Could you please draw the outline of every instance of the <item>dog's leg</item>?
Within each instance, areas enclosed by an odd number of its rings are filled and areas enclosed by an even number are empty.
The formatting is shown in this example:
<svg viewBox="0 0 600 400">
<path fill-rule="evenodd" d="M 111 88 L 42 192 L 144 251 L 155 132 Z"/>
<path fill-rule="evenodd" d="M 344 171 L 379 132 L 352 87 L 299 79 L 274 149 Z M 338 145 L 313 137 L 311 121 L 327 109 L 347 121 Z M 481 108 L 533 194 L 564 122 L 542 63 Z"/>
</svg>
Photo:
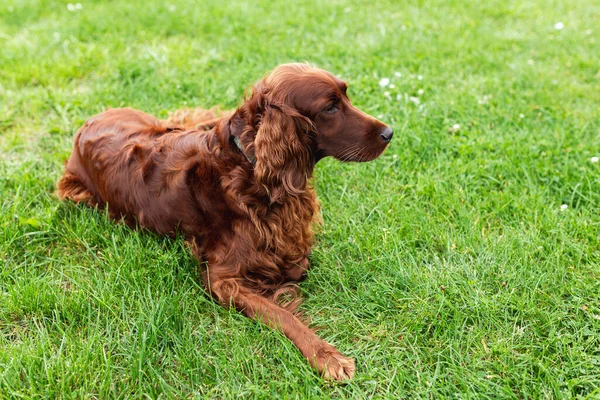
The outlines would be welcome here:
<svg viewBox="0 0 600 400">
<path fill-rule="evenodd" d="M 233 305 L 247 316 L 260 321 L 275 329 L 280 330 L 295 344 L 303 355 L 313 367 L 317 368 L 324 377 L 339 380 L 352 378 L 355 370 L 354 360 L 344 356 L 333 346 L 321 339 L 310 329 L 299 320 L 295 315 L 262 296 L 243 286 L 241 280 L 234 278 L 226 278 L 217 272 L 220 268 L 209 265 L 207 279 L 210 290 L 224 306 Z"/>
</svg>

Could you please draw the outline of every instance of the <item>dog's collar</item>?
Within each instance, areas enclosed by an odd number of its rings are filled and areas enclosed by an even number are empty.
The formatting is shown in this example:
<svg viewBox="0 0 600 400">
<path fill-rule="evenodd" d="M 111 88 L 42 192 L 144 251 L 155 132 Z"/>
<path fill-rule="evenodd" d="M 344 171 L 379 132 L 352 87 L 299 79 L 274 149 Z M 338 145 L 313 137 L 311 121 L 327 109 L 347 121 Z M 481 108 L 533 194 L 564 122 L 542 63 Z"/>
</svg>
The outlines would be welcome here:
<svg viewBox="0 0 600 400">
<path fill-rule="evenodd" d="M 243 148 L 243 146 L 240 140 L 237 136 L 231 136 L 233 141 L 233 142 L 244 156 L 252 165 L 255 165 L 256 161 L 256 157 L 247 155 Z"/>
<path fill-rule="evenodd" d="M 239 150 L 244 156 L 252 165 L 256 165 L 256 159 L 253 155 L 248 155 L 244 150 L 244 148 L 238 136 L 237 136 L 232 133 L 231 126 L 231 122 L 229 122 L 229 127 L 228 125 L 231 140 Z"/>
</svg>

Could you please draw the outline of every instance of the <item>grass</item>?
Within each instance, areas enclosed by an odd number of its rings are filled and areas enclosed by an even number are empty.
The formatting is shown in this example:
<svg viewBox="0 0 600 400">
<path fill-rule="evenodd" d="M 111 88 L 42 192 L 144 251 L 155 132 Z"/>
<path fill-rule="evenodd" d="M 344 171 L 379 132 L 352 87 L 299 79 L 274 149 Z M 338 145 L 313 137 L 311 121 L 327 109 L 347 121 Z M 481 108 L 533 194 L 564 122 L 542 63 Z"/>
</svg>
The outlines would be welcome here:
<svg viewBox="0 0 600 400">
<path fill-rule="evenodd" d="M 600 164 L 591 160 L 600 154 L 600 30 L 598 1 L 373 1 L 252 2 L 236 1 L 82 1 L 80 10 L 64 1 L 6 0 L 0 4 L 0 302 L 0 398 L 254 397 L 315 398 L 600 398 Z M 353 103 L 392 125 L 396 133 L 390 149 L 375 162 L 358 165 L 326 160 L 318 164 L 314 181 L 322 203 L 325 223 L 312 256 L 313 270 L 301 286 L 306 298 L 303 308 L 321 330 L 320 335 L 357 360 L 356 379 L 342 384 L 323 381 L 283 336 L 214 303 L 201 287 L 197 264 L 181 242 L 127 229 L 95 210 L 58 202 L 52 191 L 71 148 L 71 137 L 86 118 L 106 108 L 128 105 L 165 117 L 168 110 L 194 105 L 236 107 L 248 85 L 281 62 L 308 60 L 348 80 Z M 380 87 L 380 79 L 389 78 L 394 86 Z"/>
</svg>

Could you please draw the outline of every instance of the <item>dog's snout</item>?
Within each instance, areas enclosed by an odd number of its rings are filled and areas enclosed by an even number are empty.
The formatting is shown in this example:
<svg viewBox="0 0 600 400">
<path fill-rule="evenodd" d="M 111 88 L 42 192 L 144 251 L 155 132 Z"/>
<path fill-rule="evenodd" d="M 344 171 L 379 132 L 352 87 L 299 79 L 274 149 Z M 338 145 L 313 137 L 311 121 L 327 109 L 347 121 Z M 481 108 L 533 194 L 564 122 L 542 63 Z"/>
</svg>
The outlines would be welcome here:
<svg viewBox="0 0 600 400">
<path fill-rule="evenodd" d="M 380 136 L 385 143 L 389 143 L 391 140 L 393 136 L 393 130 L 389 127 L 386 126 L 382 131 L 380 134 Z"/>
</svg>

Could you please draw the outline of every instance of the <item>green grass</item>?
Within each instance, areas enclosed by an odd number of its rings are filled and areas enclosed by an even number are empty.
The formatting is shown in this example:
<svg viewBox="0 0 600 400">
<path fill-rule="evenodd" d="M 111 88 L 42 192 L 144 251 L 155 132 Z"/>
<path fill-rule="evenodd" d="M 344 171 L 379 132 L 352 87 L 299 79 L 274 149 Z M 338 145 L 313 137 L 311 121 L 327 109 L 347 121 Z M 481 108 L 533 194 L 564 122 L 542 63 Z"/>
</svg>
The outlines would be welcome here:
<svg viewBox="0 0 600 400">
<path fill-rule="evenodd" d="M 0 9 L 0 397 L 205 397 L 392 398 L 600 398 L 600 164 L 590 160 L 600 154 L 600 4 L 596 1 L 374 1 L 259 2 L 227 1 L 102 1 L 81 0 L 81 10 L 69 11 L 64 1 L 3 0 Z M 102 212 L 57 201 L 52 191 L 70 151 L 72 135 L 86 118 L 108 107 L 133 106 L 165 118 L 167 111 L 191 105 L 236 107 L 246 88 L 280 62 L 310 61 L 348 80 L 353 103 L 392 125 L 397 134 L 384 156 L 369 164 L 344 164 L 328 159 L 317 165 L 315 185 L 323 206 L 324 227 L 318 235 L 309 278 L 300 285 L 306 298 L 303 308 L 326 339 L 357 361 L 356 379 L 336 384 L 321 380 L 284 336 L 214 303 L 202 289 L 197 264 L 181 240 L 171 240 L 113 223 Z M 395 87 L 380 88 L 380 79 L 389 78 Z"/>
</svg>

